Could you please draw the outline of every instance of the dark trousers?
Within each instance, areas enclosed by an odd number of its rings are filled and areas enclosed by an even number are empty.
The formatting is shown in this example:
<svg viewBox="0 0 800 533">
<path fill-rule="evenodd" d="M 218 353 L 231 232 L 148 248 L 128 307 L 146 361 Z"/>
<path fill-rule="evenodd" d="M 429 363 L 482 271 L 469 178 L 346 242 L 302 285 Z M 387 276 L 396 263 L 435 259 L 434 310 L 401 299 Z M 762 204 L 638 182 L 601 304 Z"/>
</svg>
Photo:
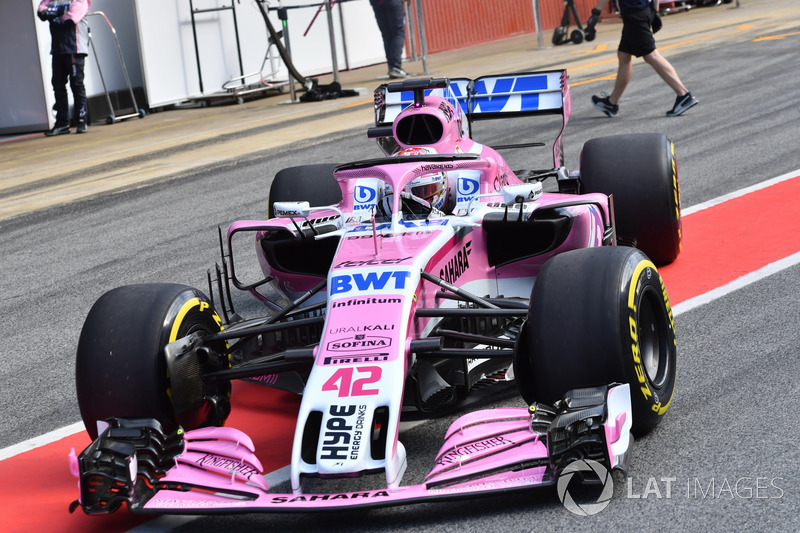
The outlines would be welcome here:
<svg viewBox="0 0 800 533">
<path fill-rule="evenodd" d="M 56 120 L 56 127 L 66 126 L 70 124 L 68 95 L 66 86 L 68 81 L 73 96 L 74 104 L 74 117 L 75 123 L 88 121 L 88 113 L 84 77 L 85 54 L 54 54 L 52 58 L 52 84 L 55 96 Z"/>
<path fill-rule="evenodd" d="M 402 65 L 402 58 L 405 42 L 405 16 L 403 0 L 369 0 L 374 11 L 377 23 L 382 35 L 385 53 L 389 69 L 400 69 Z"/>
</svg>

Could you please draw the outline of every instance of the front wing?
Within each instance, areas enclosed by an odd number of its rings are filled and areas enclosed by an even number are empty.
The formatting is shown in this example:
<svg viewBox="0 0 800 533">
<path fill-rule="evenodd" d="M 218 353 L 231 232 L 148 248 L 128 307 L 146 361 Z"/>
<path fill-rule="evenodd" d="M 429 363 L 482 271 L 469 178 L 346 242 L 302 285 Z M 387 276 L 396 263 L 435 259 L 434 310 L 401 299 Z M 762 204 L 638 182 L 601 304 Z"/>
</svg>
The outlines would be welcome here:
<svg viewBox="0 0 800 533">
<path fill-rule="evenodd" d="M 305 512 L 338 508 L 386 506 L 465 497 L 555 484 L 562 469 L 576 459 L 585 458 L 600 462 L 610 469 L 626 470 L 631 442 L 631 407 L 629 386 L 625 384 L 572 390 L 554 406 L 535 404 L 527 408 L 502 408 L 477 411 L 458 418 L 448 430 L 434 466 L 421 484 L 374 490 L 334 493 L 273 493 L 267 485 L 252 440 L 238 429 L 213 427 L 165 434 L 153 419 L 109 419 L 108 426 L 92 444 L 78 456 L 70 455 L 71 471 L 79 478 L 80 496 L 69 508 L 74 512 L 80 505 L 87 514 L 111 513 L 126 503 L 134 513 L 157 514 L 190 514 L 252 512 Z"/>
</svg>

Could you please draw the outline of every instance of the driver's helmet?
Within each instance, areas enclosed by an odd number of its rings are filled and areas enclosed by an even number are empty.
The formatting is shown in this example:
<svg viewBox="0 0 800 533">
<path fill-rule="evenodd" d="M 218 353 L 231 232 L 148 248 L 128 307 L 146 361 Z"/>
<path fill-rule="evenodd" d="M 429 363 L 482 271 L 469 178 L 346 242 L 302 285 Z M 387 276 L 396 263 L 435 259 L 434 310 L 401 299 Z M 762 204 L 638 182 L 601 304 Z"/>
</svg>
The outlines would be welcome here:
<svg viewBox="0 0 800 533">
<path fill-rule="evenodd" d="M 448 184 L 448 178 L 446 172 L 436 172 L 417 177 L 406 185 L 403 190 L 413 195 L 430 203 L 432 207 L 438 210 L 443 211 L 447 202 L 449 189 Z M 427 147 L 414 147 L 405 149 L 396 154 L 399 156 L 407 156 L 431 154 L 437 153 L 434 149 Z"/>
<path fill-rule="evenodd" d="M 444 171 L 423 175 L 412 180 L 404 189 L 406 191 L 417 197 L 429 202 L 434 209 L 442 210 L 446 202 L 448 194 L 447 177 Z"/>
</svg>

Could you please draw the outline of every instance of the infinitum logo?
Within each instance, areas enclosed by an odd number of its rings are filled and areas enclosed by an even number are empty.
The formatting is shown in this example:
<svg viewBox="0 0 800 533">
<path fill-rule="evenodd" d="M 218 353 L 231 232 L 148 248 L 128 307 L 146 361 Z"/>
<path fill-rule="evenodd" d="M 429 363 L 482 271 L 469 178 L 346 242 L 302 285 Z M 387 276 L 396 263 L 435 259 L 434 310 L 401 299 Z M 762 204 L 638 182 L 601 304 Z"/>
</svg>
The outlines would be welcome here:
<svg viewBox="0 0 800 533">
<path fill-rule="evenodd" d="M 567 510 L 579 516 L 590 516 L 601 512 L 610 502 L 613 492 L 613 482 L 612 477 L 606 468 L 598 462 L 589 459 L 573 461 L 560 473 L 557 483 L 557 494 Z M 593 471 L 602 484 L 602 492 L 595 503 L 577 503 L 570 494 L 568 490 L 570 482 L 575 474 Z"/>
</svg>

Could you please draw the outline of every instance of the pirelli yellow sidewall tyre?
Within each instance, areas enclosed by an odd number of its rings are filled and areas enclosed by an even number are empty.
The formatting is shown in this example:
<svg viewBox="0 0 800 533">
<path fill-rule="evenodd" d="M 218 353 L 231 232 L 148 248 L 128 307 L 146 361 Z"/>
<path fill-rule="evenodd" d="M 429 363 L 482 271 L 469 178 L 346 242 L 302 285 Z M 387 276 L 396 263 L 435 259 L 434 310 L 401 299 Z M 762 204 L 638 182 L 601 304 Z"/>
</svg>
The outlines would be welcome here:
<svg viewBox="0 0 800 533">
<path fill-rule="evenodd" d="M 641 251 L 628 247 L 603 247 L 577 250 L 556 256 L 545 264 L 534 284 L 528 318 L 526 352 L 515 355 L 525 375 L 517 377 L 523 397 L 549 403 L 556 401 L 572 388 L 629 382 L 631 389 L 634 433 L 644 433 L 657 425 L 669 408 L 674 393 L 676 374 L 676 339 L 672 312 L 664 283 L 655 266 Z"/>
<path fill-rule="evenodd" d="M 96 421 L 112 417 L 145 417 L 158 419 L 167 430 L 172 430 L 179 424 L 188 429 L 210 424 L 222 424 L 218 418 L 219 410 L 206 403 L 197 406 L 190 411 L 177 414 L 173 407 L 164 347 L 170 342 L 195 332 L 213 333 L 222 330 L 222 322 L 208 298 L 201 292 L 188 286 L 175 284 L 140 284 L 116 288 L 102 295 L 92 307 L 84 323 L 79 339 L 76 357 L 76 388 L 81 415 L 88 432 L 94 439 L 97 435 Z M 230 393 L 230 383 L 222 383 L 210 392 L 226 401 Z"/>
<path fill-rule="evenodd" d="M 674 144 L 663 134 L 646 133 L 620 135 L 591 139 L 584 144 L 580 160 L 580 180 L 582 193 L 601 193 L 613 195 L 617 235 L 621 244 L 632 245 L 642 250 L 657 265 L 668 264 L 675 260 L 681 251 L 682 235 L 681 205 L 677 163 Z"/>
</svg>

